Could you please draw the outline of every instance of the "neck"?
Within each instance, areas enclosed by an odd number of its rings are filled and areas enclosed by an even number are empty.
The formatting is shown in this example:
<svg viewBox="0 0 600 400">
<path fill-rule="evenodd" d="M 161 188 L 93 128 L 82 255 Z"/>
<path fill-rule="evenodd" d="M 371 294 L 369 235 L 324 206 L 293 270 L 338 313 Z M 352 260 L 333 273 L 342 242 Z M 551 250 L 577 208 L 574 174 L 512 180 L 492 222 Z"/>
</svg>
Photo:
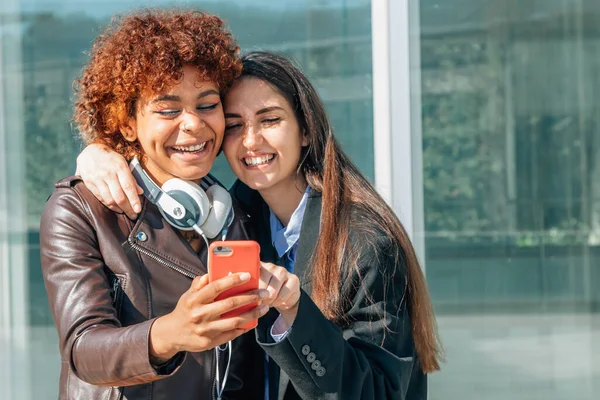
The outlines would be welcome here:
<svg viewBox="0 0 600 400">
<path fill-rule="evenodd" d="M 299 177 L 292 181 L 290 185 L 280 185 L 277 187 L 267 189 L 259 190 L 260 195 L 267 204 L 271 210 L 277 217 L 283 226 L 287 226 L 290 220 L 292 215 L 300 203 L 301 200 L 307 187 L 307 184 L 303 177 Z"/>
<path fill-rule="evenodd" d="M 171 175 L 165 173 L 157 169 L 153 164 L 146 163 L 142 165 L 144 169 L 147 174 L 152 180 L 155 183 L 160 187 L 167 181 L 174 178 L 177 178 L 185 181 L 194 183 L 199 185 L 202 178 L 194 179 L 186 179 Z"/>
</svg>

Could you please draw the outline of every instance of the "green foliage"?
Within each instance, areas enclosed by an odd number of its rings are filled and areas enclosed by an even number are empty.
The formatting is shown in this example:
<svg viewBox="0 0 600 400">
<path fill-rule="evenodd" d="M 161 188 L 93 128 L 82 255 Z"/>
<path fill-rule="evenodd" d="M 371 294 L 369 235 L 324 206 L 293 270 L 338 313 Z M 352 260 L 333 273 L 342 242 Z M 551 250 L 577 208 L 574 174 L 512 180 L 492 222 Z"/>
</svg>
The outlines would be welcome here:
<svg viewBox="0 0 600 400">
<path fill-rule="evenodd" d="M 68 104 L 60 99 L 52 100 L 43 97 L 35 98 L 27 97 L 25 101 L 26 163 L 26 174 L 28 205 L 28 212 L 31 223 L 35 224 L 41 214 L 46 200 L 52 191 L 54 182 L 63 177 L 71 175 L 75 172 L 74 160 L 78 153 L 80 148 L 78 139 L 69 133 L 71 131 L 68 121 L 70 117 L 70 108 Z"/>
<path fill-rule="evenodd" d="M 556 107 L 560 100 L 543 98 L 543 89 L 549 82 L 525 80 L 537 68 L 545 68 L 538 58 L 526 57 L 533 51 L 546 51 L 536 42 L 516 42 L 498 37 L 476 36 L 468 39 L 448 40 L 442 38 L 423 40 L 422 45 L 422 119 L 425 228 L 428 236 L 447 243 L 484 244 L 504 243 L 521 247 L 533 247 L 543 245 L 571 245 L 585 243 L 590 234 L 590 222 L 594 217 L 590 206 L 594 201 L 592 187 L 592 163 L 599 151 L 594 128 L 599 118 L 578 107 Z M 560 66 L 544 69 L 542 76 L 573 72 Z M 570 88 L 564 97 L 569 98 L 578 88 Z M 516 86 L 521 81 L 525 86 Z"/>
</svg>

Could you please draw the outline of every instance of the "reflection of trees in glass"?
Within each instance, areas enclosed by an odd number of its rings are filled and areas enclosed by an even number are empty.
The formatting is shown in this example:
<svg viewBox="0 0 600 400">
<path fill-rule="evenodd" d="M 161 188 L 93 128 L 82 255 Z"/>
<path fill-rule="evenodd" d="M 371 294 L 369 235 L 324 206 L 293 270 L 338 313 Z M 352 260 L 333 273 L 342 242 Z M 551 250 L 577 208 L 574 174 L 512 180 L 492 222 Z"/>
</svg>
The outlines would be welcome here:
<svg viewBox="0 0 600 400">
<path fill-rule="evenodd" d="M 57 18 L 48 14 L 42 14 L 28 20 L 23 37 L 23 72 L 26 145 L 26 165 L 28 212 L 31 223 L 35 225 L 56 180 L 74 173 L 74 161 L 80 147 L 78 138 L 73 134 L 69 123 L 72 113 L 72 106 L 70 100 L 72 96 L 72 82 L 79 70 L 84 59 L 84 51 L 88 50 L 92 39 L 97 33 L 98 22 L 82 16 L 73 16 L 65 19 Z"/>
<path fill-rule="evenodd" d="M 551 38 L 541 42 L 534 38 L 510 39 L 501 33 L 481 34 L 448 40 L 422 39 L 422 107 L 426 230 L 436 235 L 457 239 L 464 236 L 466 242 L 510 239 L 520 246 L 539 245 L 542 240 L 547 244 L 595 244 L 600 243 L 600 178 L 598 174 L 600 160 L 599 119 L 597 110 L 600 105 L 594 89 L 598 85 L 597 60 L 600 44 L 583 37 Z"/>
<path fill-rule="evenodd" d="M 450 43 L 433 41 L 423 43 L 423 81 L 422 108 L 425 216 L 426 229 L 430 232 L 473 232 L 506 230 L 507 213 L 505 198 L 494 199 L 488 196 L 492 191 L 505 196 L 504 183 L 502 179 L 504 172 L 503 160 L 497 157 L 503 153 L 504 113 L 498 113 L 503 107 L 504 96 L 501 90 L 501 73 L 491 64 L 488 46 L 465 41 Z"/>
<path fill-rule="evenodd" d="M 33 224 L 42 211 L 46 200 L 53 188 L 52 183 L 62 177 L 74 174 L 74 159 L 79 150 L 78 140 L 68 133 L 71 131 L 68 123 L 70 106 L 60 99 L 49 99 L 42 95 L 44 90 L 40 90 L 39 97 L 27 97 L 25 101 L 26 167 L 28 206 L 28 212 Z"/>
<path fill-rule="evenodd" d="M 426 231 L 476 231 L 489 229 L 490 221 L 483 212 L 481 199 L 485 196 L 486 177 L 489 172 L 489 166 L 487 162 L 486 145 L 483 141 L 480 133 L 473 125 L 472 115 L 480 114 L 482 100 L 477 96 L 459 93 L 452 95 L 428 95 L 423 97 L 424 194 L 426 205 Z"/>
</svg>

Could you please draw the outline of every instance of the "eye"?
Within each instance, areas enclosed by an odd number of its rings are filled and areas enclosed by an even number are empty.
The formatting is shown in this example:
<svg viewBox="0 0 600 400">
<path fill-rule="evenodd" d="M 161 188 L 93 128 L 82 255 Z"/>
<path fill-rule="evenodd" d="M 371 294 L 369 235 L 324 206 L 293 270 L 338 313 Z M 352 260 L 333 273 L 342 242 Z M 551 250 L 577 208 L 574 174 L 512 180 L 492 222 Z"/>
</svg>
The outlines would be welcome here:
<svg viewBox="0 0 600 400">
<path fill-rule="evenodd" d="M 181 110 L 177 109 L 172 109 L 174 110 L 169 109 L 165 110 L 156 111 L 154 112 L 162 116 L 169 117 L 173 117 L 179 114 Z"/>
<path fill-rule="evenodd" d="M 231 131 L 236 129 L 242 126 L 242 124 L 240 123 L 231 123 L 233 124 L 226 125 L 225 129 L 226 133 L 227 131 Z"/>
<path fill-rule="evenodd" d="M 202 111 L 206 111 L 216 109 L 219 104 L 219 102 L 212 104 L 203 106 L 199 106 L 198 105 L 197 110 Z"/>
<path fill-rule="evenodd" d="M 278 117 L 272 117 L 270 118 L 266 118 L 262 120 L 262 123 L 269 124 L 274 124 L 280 121 L 280 118 Z"/>
</svg>

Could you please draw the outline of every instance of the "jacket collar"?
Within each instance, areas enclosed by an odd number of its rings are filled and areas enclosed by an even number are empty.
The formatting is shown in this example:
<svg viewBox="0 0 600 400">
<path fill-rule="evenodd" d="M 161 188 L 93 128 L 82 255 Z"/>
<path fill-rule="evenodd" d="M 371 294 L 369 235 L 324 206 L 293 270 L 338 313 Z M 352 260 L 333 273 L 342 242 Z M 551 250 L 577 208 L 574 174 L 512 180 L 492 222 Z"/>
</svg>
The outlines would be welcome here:
<svg viewBox="0 0 600 400">
<path fill-rule="evenodd" d="M 322 202 L 322 197 L 320 193 L 311 188 L 309 191 L 307 203 L 302 225 L 294 269 L 294 273 L 300 278 L 302 288 L 310 294 L 310 285 L 309 268 L 312 255 L 314 252 L 320 230 L 320 222 Z M 257 239 L 261 248 L 261 260 L 275 263 L 277 260 L 277 254 L 271 242 L 270 222 L 269 219 L 270 213 L 267 205 L 257 191 L 251 189 L 240 181 L 236 181 L 231 190 L 234 197 L 239 201 L 241 206 L 247 213 L 251 214 L 253 219 L 257 224 Z"/>
<path fill-rule="evenodd" d="M 202 242 L 199 254 L 197 254 L 182 237 L 177 230 L 164 220 L 157 206 L 144 199 L 143 208 L 128 238 L 129 242 L 150 253 L 157 257 L 162 261 L 175 266 L 185 272 L 184 274 L 193 277 L 207 273 L 207 253 L 206 246 Z"/>
<path fill-rule="evenodd" d="M 294 269 L 296 275 L 300 278 L 301 286 L 306 292 L 310 294 L 311 285 L 310 287 L 311 280 L 309 275 L 312 258 L 315 251 L 320 231 L 321 212 L 322 204 L 322 197 L 320 193 L 311 188 L 309 195 L 302 225 Z"/>
<path fill-rule="evenodd" d="M 176 228 L 167 223 L 163 218 L 157 206 L 153 204 L 144 198 L 143 203 L 143 208 L 128 237 L 128 242 L 141 250 L 151 254 L 151 257 L 160 259 L 156 261 L 172 265 L 181 273 L 191 278 L 207 273 L 207 262 L 208 250 L 203 240 L 197 254 L 181 235 Z M 233 204 L 235 216 L 227 234 L 228 238 L 239 240 L 248 239 L 250 230 L 248 225 L 250 221 L 249 217 L 240 209 L 234 200 Z M 209 239 L 209 243 L 221 238 Z"/>
</svg>

